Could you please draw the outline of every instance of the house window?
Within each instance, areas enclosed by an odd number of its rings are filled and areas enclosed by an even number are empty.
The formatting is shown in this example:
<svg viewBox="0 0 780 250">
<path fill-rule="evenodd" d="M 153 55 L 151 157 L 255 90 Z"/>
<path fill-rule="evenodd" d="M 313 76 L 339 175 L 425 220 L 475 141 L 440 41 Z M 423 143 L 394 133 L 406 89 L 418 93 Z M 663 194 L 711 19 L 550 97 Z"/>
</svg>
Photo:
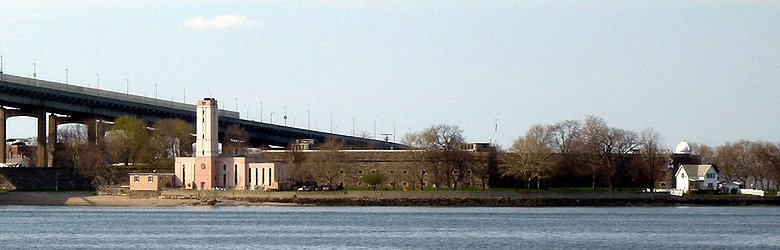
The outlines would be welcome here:
<svg viewBox="0 0 780 250">
<path fill-rule="evenodd" d="M 708 187 L 711 188 L 713 187 L 713 183 L 708 183 Z"/>
<path fill-rule="evenodd" d="M 140 177 L 137 175 L 135 175 L 134 178 L 134 182 L 136 182 L 136 183 L 140 182 Z"/>
<path fill-rule="evenodd" d="M 153 182 L 153 177 L 154 176 L 150 175 L 148 177 L 148 182 L 151 182 L 149 183 Z"/>
</svg>

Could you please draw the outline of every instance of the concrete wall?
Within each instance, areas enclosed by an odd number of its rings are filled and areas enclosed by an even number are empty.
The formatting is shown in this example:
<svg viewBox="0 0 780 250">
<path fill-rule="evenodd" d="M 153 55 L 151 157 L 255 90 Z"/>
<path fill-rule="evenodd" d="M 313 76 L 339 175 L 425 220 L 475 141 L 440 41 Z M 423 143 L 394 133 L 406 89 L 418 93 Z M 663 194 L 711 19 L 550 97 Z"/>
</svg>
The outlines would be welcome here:
<svg viewBox="0 0 780 250">
<path fill-rule="evenodd" d="M 76 173 L 74 169 L 70 168 L 0 168 L 0 189 L 13 189 L 21 191 L 30 190 L 82 190 L 91 189 L 90 180 L 83 178 Z"/>
</svg>

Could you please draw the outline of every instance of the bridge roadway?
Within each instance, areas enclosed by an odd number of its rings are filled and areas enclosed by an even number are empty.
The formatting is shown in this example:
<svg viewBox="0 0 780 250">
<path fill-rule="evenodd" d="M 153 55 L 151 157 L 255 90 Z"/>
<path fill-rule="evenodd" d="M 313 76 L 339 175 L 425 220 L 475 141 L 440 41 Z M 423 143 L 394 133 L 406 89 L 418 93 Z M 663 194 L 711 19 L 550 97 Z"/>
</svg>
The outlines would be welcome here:
<svg viewBox="0 0 780 250">
<path fill-rule="evenodd" d="M 36 149 L 39 156 L 36 161 L 37 166 L 51 165 L 52 151 L 45 148 L 53 148 L 57 125 L 67 123 L 81 123 L 87 125 L 90 141 L 99 140 L 103 133 L 99 132 L 101 121 L 112 121 L 119 116 L 126 115 L 137 117 L 151 124 L 158 119 L 167 118 L 178 118 L 193 123 L 195 119 L 195 105 L 115 92 L 5 74 L 0 74 L 0 118 L 0 139 L 6 140 L 6 119 L 15 116 L 29 116 L 38 118 L 38 145 L 45 145 Z M 363 149 L 386 149 L 401 148 L 402 145 L 395 143 L 297 128 L 241 119 L 238 112 L 224 110 L 220 110 L 219 125 L 221 134 L 229 125 L 238 124 L 249 132 L 250 144 L 254 146 L 286 146 L 296 139 L 313 139 L 321 143 L 329 138 L 343 141 L 348 147 Z M 5 162 L 7 150 L 4 143 L 0 147 L 0 161 Z M 46 113 L 50 113 L 47 126 Z"/>
</svg>

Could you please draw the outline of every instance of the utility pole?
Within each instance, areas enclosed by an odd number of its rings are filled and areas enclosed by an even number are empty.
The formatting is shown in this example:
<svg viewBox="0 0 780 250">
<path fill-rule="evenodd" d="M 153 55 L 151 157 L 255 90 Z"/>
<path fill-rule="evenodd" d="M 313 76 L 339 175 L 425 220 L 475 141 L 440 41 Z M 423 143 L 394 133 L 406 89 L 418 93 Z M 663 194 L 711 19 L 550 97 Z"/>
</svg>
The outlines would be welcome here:
<svg viewBox="0 0 780 250">
<path fill-rule="evenodd" d="M 273 124 L 273 114 L 274 114 L 273 110 L 270 114 L 270 124 Z"/>
<path fill-rule="evenodd" d="M 126 94 L 130 95 L 129 94 L 129 78 L 127 78 L 126 81 Z"/>
<path fill-rule="evenodd" d="M 287 118 L 288 120 L 287 111 L 287 107 L 285 104 L 284 109 L 284 117 L 283 115 L 284 122 L 284 126 L 287 126 Z"/>
<path fill-rule="evenodd" d="M 34 69 L 33 72 L 33 78 L 36 78 L 37 76 L 37 67 L 35 61 L 33 64 Z"/>
<path fill-rule="evenodd" d="M 158 99 L 158 94 L 157 87 L 158 87 L 157 83 L 154 83 L 155 93 L 154 91 L 155 95 L 155 99 Z"/>
</svg>

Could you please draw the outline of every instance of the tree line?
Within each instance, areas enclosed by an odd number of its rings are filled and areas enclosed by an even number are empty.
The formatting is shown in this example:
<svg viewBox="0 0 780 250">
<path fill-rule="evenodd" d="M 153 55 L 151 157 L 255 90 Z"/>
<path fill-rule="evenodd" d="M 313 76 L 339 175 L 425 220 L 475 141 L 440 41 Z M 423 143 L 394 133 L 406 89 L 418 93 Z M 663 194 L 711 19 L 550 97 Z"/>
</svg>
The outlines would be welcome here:
<svg viewBox="0 0 780 250">
<path fill-rule="evenodd" d="M 476 154 L 462 150 L 465 140 L 460 129 L 454 125 L 435 125 L 418 132 L 413 132 L 404 136 L 402 143 L 415 148 L 409 152 L 426 172 L 437 187 L 445 186 L 456 189 L 466 170 L 493 180 L 488 181 L 496 186 L 522 187 L 527 190 L 557 187 L 588 187 L 593 190 L 601 188 L 611 191 L 621 188 L 643 188 L 656 189 L 659 182 L 671 180 L 671 150 L 663 145 L 661 135 L 651 128 L 635 131 L 609 126 L 603 118 L 588 115 L 584 120 L 567 120 L 549 124 L 536 124 L 515 139 L 508 149 L 496 148 L 493 157 L 474 158 Z M 718 169 L 722 181 L 743 183 L 746 187 L 776 188 L 780 180 L 780 143 L 761 141 L 740 140 L 715 147 L 690 143 L 695 157 L 703 164 L 712 164 Z M 496 166 L 495 172 L 490 166 Z"/>
<path fill-rule="evenodd" d="M 114 185 L 120 182 L 124 177 L 117 169 L 122 166 L 127 168 L 155 170 L 160 169 L 169 169 L 173 167 L 175 157 L 181 157 L 192 156 L 193 132 L 193 125 L 181 119 L 161 119 L 156 121 L 149 127 L 146 122 L 137 118 L 128 116 L 122 116 L 115 119 L 111 129 L 105 133 L 105 139 L 94 142 L 88 142 L 87 130 L 85 126 L 63 126 L 58 129 L 58 147 L 55 157 L 55 166 L 72 166 L 82 175 L 92 179 L 93 186 Z M 228 155 L 243 154 L 247 146 L 248 133 L 236 124 L 227 128 L 223 137 L 223 152 Z"/>
</svg>

